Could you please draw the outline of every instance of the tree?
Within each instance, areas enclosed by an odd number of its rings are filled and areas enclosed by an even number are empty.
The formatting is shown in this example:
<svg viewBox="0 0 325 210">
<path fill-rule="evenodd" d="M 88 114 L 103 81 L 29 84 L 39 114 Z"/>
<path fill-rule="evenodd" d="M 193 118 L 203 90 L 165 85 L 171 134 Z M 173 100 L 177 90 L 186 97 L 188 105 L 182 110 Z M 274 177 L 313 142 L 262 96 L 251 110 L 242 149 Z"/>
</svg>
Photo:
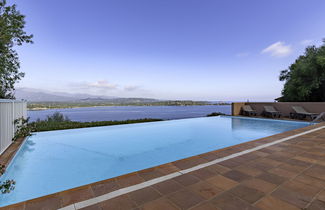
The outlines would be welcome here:
<svg viewBox="0 0 325 210">
<path fill-rule="evenodd" d="M 14 49 L 15 46 L 19 46 L 25 43 L 32 43 L 32 35 L 27 35 L 25 31 L 23 30 L 25 25 L 25 16 L 20 14 L 20 12 L 16 10 L 16 5 L 8 6 L 6 4 L 6 0 L 0 0 L 0 98 L 14 98 L 13 92 L 15 83 L 25 76 L 23 72 L 19 72 L 20 64 L 17 52 Z M 15 181 L 11 180 L 7 180 L 0 183 L 0 193 L 8 193 L 14 189 Z M 4 173 L 5 169 L 4 165 L 0 164 L 0 176 Z"/>
<path fill-rule="evenodd" d="M 324 38 L 323 43 L 320 47 L 312 46 L 306 47 L 304 55 L 299 56 L 298 58 L 288 69 L 281 71 L 279 79 L 285 82 L 282 92 L 282 96 L 279 101 L 295 102 L 299 101 L 306 102 L 306 101 L 315 102 L 325 101 L 325 40 Z"/>
<path fill-rule="evenodd" d="M 59 112 L 55 112 L 51 115 L 48 115 L 45 121 L 49 123 L 67 122 L 70 122 L 71 121 L 68 117 L 63 115 L 63 114 Z"/>
<path fill-rule="evenodd" d="M 14 98 L 13 92 L 15 83 L 20 80 L 24 77 L 24 73 L 19 71 L 20 64 L 17 52 L 14 49 L 15 46 L 19 46 L 25 43 L 33 43 L 32 40 L 33 35 L 29 35 L 24 31 L 25 23 L 25 16 L 21 14 L 16 8 L 16 5 L 8 6 L 6 4 L 6 0 L 0 0 L 0 98 Z"/>
</svg>

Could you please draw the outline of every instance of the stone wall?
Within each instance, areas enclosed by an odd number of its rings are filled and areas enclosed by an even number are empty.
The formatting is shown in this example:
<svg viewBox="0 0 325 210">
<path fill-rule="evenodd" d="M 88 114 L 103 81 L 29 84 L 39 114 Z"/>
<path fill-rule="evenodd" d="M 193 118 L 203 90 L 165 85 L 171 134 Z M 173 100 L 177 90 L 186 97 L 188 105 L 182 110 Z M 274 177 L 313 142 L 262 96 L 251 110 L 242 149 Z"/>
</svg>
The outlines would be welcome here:
<svg viewBox="0 0 325 210">
<path fill-rule="evenodd" d="M 232 103 L 232 115 L 236 116 L 241 114 L 240 110 L 243 105 L 250 105 L 253 109 L 257 111 L 258 115 L 262 114 L 264 110 L 264 106 L 269 105 L 273 106 L 277 110 L 281 112 L 284 117 L 288 117 L 290 116 L 290 112 L 294 112 L 292 108 L 292 106 L 299 106 L 303 107 L 306 111 L 314 113 L 318 113 L 325 112 L 325 102 L 240 102 L 236 103 Z"/>
</svg>

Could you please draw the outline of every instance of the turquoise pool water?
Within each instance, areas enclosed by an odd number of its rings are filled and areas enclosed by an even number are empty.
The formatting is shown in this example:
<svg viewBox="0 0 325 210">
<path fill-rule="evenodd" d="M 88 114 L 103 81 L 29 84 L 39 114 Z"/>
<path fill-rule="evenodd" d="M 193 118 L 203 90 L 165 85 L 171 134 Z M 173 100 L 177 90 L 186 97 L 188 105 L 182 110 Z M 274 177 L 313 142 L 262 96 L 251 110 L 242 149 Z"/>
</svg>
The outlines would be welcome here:
<svg viewBox="0 0 325 210">
<path fill-rule="evenodd" d="M 218 149 L 275 134 L 309 125 L 310 123 L 237 117 L 206 117 L 188 119 L 136 124 L 77 129 L 36 133 L 26 140 L 0 180 L 12 179 L 16 180 L 16 187 L 10 194 L 0 195 L 0 206 L 3 206 L 49 194 L 113 177 L 151 167 Z"/>
</svg>

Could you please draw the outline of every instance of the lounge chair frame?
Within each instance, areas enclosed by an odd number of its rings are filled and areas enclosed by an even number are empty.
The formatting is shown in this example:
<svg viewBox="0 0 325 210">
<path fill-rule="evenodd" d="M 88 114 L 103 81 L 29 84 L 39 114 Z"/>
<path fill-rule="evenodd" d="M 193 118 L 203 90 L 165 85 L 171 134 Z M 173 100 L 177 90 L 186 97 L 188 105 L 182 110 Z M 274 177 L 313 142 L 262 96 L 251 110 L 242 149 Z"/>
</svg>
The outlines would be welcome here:
<svg viewBox="0 0 325 210">
<path fill-rule="evenodd" d="M 310 117 L 310 120 L 313 120 L 320 114 L 316 113 L 311 113 L 306 111 L 303 107 L 299 106 L 292 106 L 292 109 L 296 112 L 291 112 L 290 115 L 291 118 L 302 119 L 306 119 L 304 118 Z"/>
<path fill-rule="evenodd" d="M 275 118 L 276 117 L 280 118 L 281 116 L 281 112 L 277 111 L 273 106 L 264 106 L 264 113 L 263 111 L 264 116 L 269 117 Z"/>
<path fill-rule="evenodd" d="M 258 113 L 254 110 L 252 108 L 250 105 L 244 105 L 241 110 L 243 115 L 250 116 L 256 116 L 257 114 Z"/>
</svg>

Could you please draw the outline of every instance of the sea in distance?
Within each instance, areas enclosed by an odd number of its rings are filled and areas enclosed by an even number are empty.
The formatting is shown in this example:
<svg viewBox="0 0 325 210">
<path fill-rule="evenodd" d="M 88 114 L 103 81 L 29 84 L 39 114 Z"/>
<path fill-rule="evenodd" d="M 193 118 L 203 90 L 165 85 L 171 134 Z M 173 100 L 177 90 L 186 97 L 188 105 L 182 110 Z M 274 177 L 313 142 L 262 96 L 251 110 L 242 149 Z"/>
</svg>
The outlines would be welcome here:
<svg viewBox="0 0 325 210">
<path fill-rule="evenodd" d="M 221 112 L 225 114 L 231 114 L 231 105 L 199 105 L 197 106 L 113 106 L 91 107 L 74 108 L 62 109 L 56 109 L 38 110 L 28 111 L 28 116 L 30 117 L 30 121 L 34 121 L 38 119 L 38 118 L 42 120 L 56 112 L 59 112 L 66 116 L 73 121 L 85 122 L 98 121 L 116 121 L 132 119 L 141 119 L 146 118 L 165 119 L 163 120 L 172 119 L 177 119 L 199 117 L 203 117 L 213 112 Z"/>
</svg>

